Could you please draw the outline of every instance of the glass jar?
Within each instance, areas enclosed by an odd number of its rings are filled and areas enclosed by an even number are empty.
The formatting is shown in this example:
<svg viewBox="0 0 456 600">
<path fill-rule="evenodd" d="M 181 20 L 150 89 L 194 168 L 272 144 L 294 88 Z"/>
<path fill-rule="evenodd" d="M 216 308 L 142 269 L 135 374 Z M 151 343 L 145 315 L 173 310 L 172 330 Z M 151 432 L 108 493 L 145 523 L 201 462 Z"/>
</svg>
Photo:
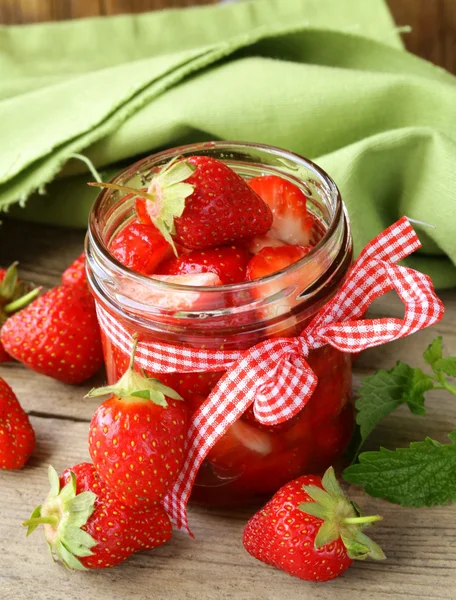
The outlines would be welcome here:
<svg viewBox="0 0 456 600">
<path fill-rule="evenodd" d="M 216 287 L 194 287 L 166 283 L 137 273 L 125 267 L 111 256 L 108 249 L 111 241 L 121 228 L 135 218 L 133 198 L 105 188 L 97 198 L 90 216 L 86 248 L 89 283 L 97 301 L 130 332 L 139 334 L 140 339 L 186 347 L 220 349 L 246 349 L 268 338 L 297 336 L 317 312 L 340 288 L 352 261 L 352 243 L 348 223 L 338 189 L 329 176 L 312 162 L 279 148 L 246 143 L 210 142 L 174 148 L 143 159 L 119 174 L 112 182 L 140 189 L 145 187 L 152 174 L 175 156 L 207 155 L 221 160 L 246 179 L 260 175 L 277 174 L 298 186 L 308 197 L 308 209 L 315 217 L 315 247 L 302 259 L 279 272 L 259 280 Z M 340 458 L 350 441 L 354 426 L 354 412 L 351 400 L 351 357 L 327 345 L 310 353 L 308 362 L 319 378 L 318 388 L 302 412 L 286 423 L 267 428 L 256 422 L 250 408 L 213 447 L 199 472 L 192 495 L 194 501 L 219 505 L 241 505 L 255 500 L 259 496 L 270 495 L 286 482 L 302 474 L 321 472 Z M 193 412 L 202 403 L 223 373 L 206 373 L 154 375 L 178 391 Z M 103 335 L 103 343 L 108 382 L 112 383 L 118 379 L 128 365 L 128 357 Z"/>
</svg>

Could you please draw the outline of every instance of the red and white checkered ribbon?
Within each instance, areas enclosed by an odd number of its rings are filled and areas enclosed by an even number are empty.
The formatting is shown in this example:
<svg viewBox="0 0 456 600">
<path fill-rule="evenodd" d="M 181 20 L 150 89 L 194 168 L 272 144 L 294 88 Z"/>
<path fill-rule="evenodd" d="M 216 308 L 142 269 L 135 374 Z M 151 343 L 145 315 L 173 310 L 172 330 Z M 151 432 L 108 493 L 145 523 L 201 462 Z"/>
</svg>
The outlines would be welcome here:
<svg viewBox="0 0 456 600">
<path fill-rule="evenodd" d="M 152 342 L 139 342 L 136 353 L 136 364 L 153 373 L 226 371 L 201 407 L 192 415 L 187 438 L 185 463 L 174 486 L 165 499 L 165 506 L 176 526 L 189 532 L 186 508 L 197 473 L 205 457 L 213 446 L 252 403 L 255 416 L 262 424 L 273 425 L 289 419 L 302 410 L 315 390 L 317 378 L 306 361 L 309 351 L 328 344 L 344 352 L 355 353 L 411 334 L 435 323 L 443 317 L 444 307 L 435 294 L 430 278 L 422 273 L 394 264 L 419 248 L 421 244 L 407 219 L 403 217 L 368 244 L 352 267 L 341 289 L 320 311 L 298 338 L 277 338 L 264 341 L 244 351 L 218 351 L 178 347 Z M 361 319 L 372 302 L 394 288 L 405 306 L 404 318 Z M 114 345 L 127 354 L 131 353 L 132 343 L 130 333 L 98 304 L 97 310 L 101 327 Z"/>
</svg>

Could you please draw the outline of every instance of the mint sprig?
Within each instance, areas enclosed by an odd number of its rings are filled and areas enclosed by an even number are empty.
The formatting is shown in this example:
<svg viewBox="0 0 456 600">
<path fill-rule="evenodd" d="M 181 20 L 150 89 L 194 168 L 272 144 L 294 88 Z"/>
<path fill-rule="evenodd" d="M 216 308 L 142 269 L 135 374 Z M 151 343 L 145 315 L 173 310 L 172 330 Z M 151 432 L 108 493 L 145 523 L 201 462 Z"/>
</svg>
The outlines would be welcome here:
<svg viewBox="0 0 456 600">
<path fill-rule="evenodd" d="M 438 505 L 456 501 L 456 430 L 449 434 L 451 444 L 442 444 L 428 437 L 423 442 L 412 442 L 409 448 L 401 448 L 393 451 L 382 448 L 377 452 L 365 452 L 360 455 L 358 464 L 352 465 L 345 470 L 343 476 L 347 482 L 362 486 L 366 492 L 373 496 L 382 498 L 407 507 L 420 507 Z"/>
<path fill-rule="evenodd" d="M 357 399 L 355 405 L 357 412 L 356 421 L 359 427 L 360 439 L 360 448 L 365 441 L 381 420 L 390 414 L 400 406 L 406 404 L 412 413 L 418 415 L 425 415 L 425 393 L 430 390 L 445 389 L 456 396 L 456 385 L 449 382 L 445 375 L 456 377 L 456 357 L 443 357 L 442 348 L 442 339 L 439 335 L 428 347 L 423 355 L 425 362 L 433 369 L 433 374 L 427 374 L 419 368 L 414 368 L 405 363 L 400 361 L 390 370 L 379 370 L 372 375 L 365 377 Z"/>
<path fill-rule="evenodd" d="M 427 437 L 424 441 L 412 442 L 408 448 L 397 449 L 393 451 L 382 448 L 376 452 L 365 452 L 359 455 L 359 463 L 349 467 L 344 471 L 343 478 L 348 482 L 362 486 L 370 494 L 408 507 L 429 506 L 456 501 L 456 429 L 448 435 L 452 443 L 444 445 Z M 424 353 L 424 360 L 431 367 L 433 374 L 426 374 L 420 369 L 411 367 L 405 363 L 399 362 L 389 371 L 381 370 L 365 379 L 356 404 L 360 441 L 358 449 L 381 420 L 402 404 L 406 404 L 414 414 L 425 415 L 424 400 L 424 393 L 433 389 L 444 389 L 456 396 L 456 385 L 447 379 L 456 376 L 456 356 L 443 357 L 442 338 L 438 336 L 429 346 Z"/>
<path fill-rule="evenodd" d="M 407 404 L 411 412 L 418 415 L 426 414 L 424 405 L 425 401 L 424 392 L 434 388 L 434 382 L 432 378 L 424 373 L 419 369 L 411 367 L 405 363 L 399 362 L 390 370 L 380 370 L 364 379 L 355 404 L 357 411 L 357 423 L 360 427 L 361 439 L 363 443 L 381 420 L 387 416 L 403 404 Z"/>
</svg>

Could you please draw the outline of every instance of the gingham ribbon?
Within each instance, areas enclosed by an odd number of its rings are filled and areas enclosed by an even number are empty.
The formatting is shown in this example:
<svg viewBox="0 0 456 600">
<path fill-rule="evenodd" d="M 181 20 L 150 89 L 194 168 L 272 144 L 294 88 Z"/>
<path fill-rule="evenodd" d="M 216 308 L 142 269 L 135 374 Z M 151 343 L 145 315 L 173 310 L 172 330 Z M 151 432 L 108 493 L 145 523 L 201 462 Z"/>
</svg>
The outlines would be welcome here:
<svg viewBox="0 0 456 600">
<path fill-rule="evenodd" d="M 277 338 L 264 341 L 244 351 L 221 351 L 193 349 L 140 341 L 136 353 L 136 363 L 148 371 L 156 373 L 217 371 L 226 371 L 201 407 L 192 415 L 186 442 L 186 460 L 174 486 L 165 499 L 165 507 L 177 527 L 190 533 L 186 508 L 199 467 L 213 446 L 252 403 L 255 416 L 262 424 L 273 425 L 289 419 L 301 411 L 310 398 L 317 384 L 317 378 L 306 361 L 309 351 L 328 344 L 344 352 L 355 353 L 411 334 L 435 323 L 443 317 L 444 307 L 435 294 L 430 278 L 422 273 L 394 264 L 419 248 L 421 244 L 407 219 L 403 217 L 368 244 L 352 267 L 341 289 L 320 311 L 298 338 Z M 391 290 L 395 290 L 405 306 L 404 318 L 360 319 L 372 302 Z M 119 322 L 98 305 L 97 309 L 101 327 L 114 345 L 129 355 L 132 347 L 132 337 Z"/>
</svg>

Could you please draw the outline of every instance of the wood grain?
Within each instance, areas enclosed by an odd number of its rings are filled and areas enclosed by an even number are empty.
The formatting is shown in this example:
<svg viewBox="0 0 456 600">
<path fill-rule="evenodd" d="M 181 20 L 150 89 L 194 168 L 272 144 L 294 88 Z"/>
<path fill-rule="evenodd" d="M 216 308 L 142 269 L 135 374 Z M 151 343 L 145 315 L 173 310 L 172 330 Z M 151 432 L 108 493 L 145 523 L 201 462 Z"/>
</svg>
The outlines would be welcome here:
<svg viewBox="0 0 456 600">
<path fill-rule="evenodd" d="M 252 559 L 243 549 L 241 542 L 243 526 L 255 508 L 238 511 L 192 508 L 190 516 L 196 540 L 177 532 L 170 543 L 153 551 L 136 555 L 121 567 L 101 573 L 69 573 L 62 567 L 53 564 L 47 553 L 43 536 L 38 532 L 26 539 L 20 524 L 47 493 L 46 468 L 51 463 L 59 470 L 88 458 L 87 447 L 88 424 L 98 402 L 82 398 L 94 381 L 78 386 L 67 386 L 29 371 L 16 362 L 0 366 L 0 375 L 12 385 L 31 419 L 37 435 L 37 448 L 29 464 L 21 472 L 0 472 L 0 557 L 0 598 L 6 600 L 85 600 L 89 597 L 99 600 L 143 600 L 147 598 L 185 600 L 283 600 L 349 600 L 367 594 L 376 600 L 454 600 L 456 552 L 456 506 L 419 510 L 407 510 L 370 497 L 352 486 L 349 493 L 368 513 L 381 513 L 385 519 L 373 532 L 389 558 L 385 563 L 366 562 L 357 564 L 336 581 L 321 585 L 303 583 Z M 82 250 L 83 232 L 26 224 L 6 219 L 0 239 L 0 267 L 15 259 L 20 261 L 22 274 L 46 286 L 57 285 L 62 270 Z M 381 444 L 393 448 L 428 435 L 443 442 L 456 421 L 456 402 L 443 391 L 428 395 L 428 416 L 414 417 L 404 408 L 385 420 L 372 436 L 368 447 L 375 448 Z M 444 335 L 448 351 L 456 353 L 456 291 L 442 294 L 447 310 L 444 320 L 433 329 L 364 353 L 356 364 L 354 382 L 356 387 L 363 376 L 380 367 L 390 368 L 398 358 L 422 367 L 422 350 L 436 334 Z M 373 307 L 372 316 L 401 315 L 401 304 L 390 294 Z M 102 372 L 95 380 L 103 381 Z"/>
</svg>

